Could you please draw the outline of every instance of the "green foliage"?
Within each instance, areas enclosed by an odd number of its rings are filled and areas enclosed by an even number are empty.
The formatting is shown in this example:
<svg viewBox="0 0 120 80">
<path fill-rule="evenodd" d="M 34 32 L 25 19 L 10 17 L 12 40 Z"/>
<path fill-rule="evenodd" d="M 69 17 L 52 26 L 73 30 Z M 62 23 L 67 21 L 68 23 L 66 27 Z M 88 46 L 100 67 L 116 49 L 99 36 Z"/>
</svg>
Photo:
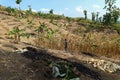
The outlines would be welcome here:
<svg viewBox="0 0 120 80">
<path fill-rule="evenodd" d="M 52 24 L 57 26 L 57 23 L 52 19 L 51 18 L 50 23 L 52 23 Z"/>
<path fill-rule="evenodd" d="M 39 43 L 41 40 L 42 42 L 45 36 L 44 35 L 44 34 L 48 29 L 47 23 L 46 25 L 43 21 L 43 23 L 39 22 L 39 26 L 35 29 L 35 32 L 37 32 L 37 42 L 36 46 L 39 46 L 38 42 Z"/>
<path fill-rule="evenodd" d="M 28 28 L 31 28 L 29 29 L 33 28 L 34 22 L 33 24 L 33 20 L 28 20 Z"/>
<path fill-rule="evenodd" d="M 67 21 L 70 22 L 74 19 L 70 17 L 66 17 Z"/>
<path fill-rule="evenodd" d="M 87 10 L 82 11 L 84 12 L 85 18 L 86 20 L 87 18 Z"/>
<path fill-rule="evenodd" d="M 10 32 L 9 30 L 8 35 L 13 35 L 14 37 L 14 42 L 18 43 L 19 41 L 20 43 L 20 37 L 24 37 L 29 38 L 31 36 L 30 33 L 26 33 L 25 30 L 26 29 L 19 29 L 19 27 L 18 26 L 14 27 Z"/>
<path fill-rule="evenodd" d="M 59 77 L 64 79 L 62 80 L 80 80 L 80 78 L 78 78 L 76 74 L 74 72 L 72 68 L 74 67 L 69 63 L 64 61 L 60 61 L 62 62 L 52 62 L 50 65 L 51 68 L 53 68 L 54 77 Z"/>
<path fill-rule="evenodd" d="M 19 17 L 21 17 L 21 10 L 20 12 L 21 8 L 20 10 L 20 4 L 22 1 L 23 0 L 16 0 L 16 4 L 18 4 L 19 6 Z"/>
<path fill-rule="evenodd" d="M 117 24 L 113 24 L 112 27 L 113 30 L 117 30 L 117 33 L 120 34 L 120 24 L 119 23 Z"/>
<path fill-rule="evenodd" d="M 53 30 L 47 26 L 47 23 L 46 25 L 43 21 L 43 23 L 40 23 L 40 24 L 36 29 L 35 31 L 37 32 L 37 37 L 36 38 L 38 39 L 36 39 L 39 43 L 41 41 L 42 42 L 43 40 L 43 43 L 46 39 L 50 45 L 49 46 L 50 49 L 53 45 L 52 46 L 53 40 L 56 36 L 57 31 L 59 34 L 59 30 L 55 29 L 56 30 Z M 40 46 L 37 44 L 36 44 L 36 45 Z"/>
<path fill-rule="evenodd" d="M 119 20 L 120 14 L 120 9 L 115 7 L 112 13 L 113 17 L 114 15 L 113 22 L 113 23 L 117 23 L 118 18 Z"/>
<path fill-rule="evenodd" d="M 103 15 L 103 23 L 107 25 L 111 24 L 111 14 L 109 13 L 105 13 L 107 14 Z"/>
<path fill-rule="evenodd" d="M 93 29 L 89 26 L 86 26 L 86 31 L 89 32 Z"/>
<path fill-rule="evenodd" d="M 31 5 L 28 5 L 29 11 L 32 12 L 32 10 Z"/>
<path fill-rule="evenodd" d="M 22 33 L 21 36 L 23 37 L 30 38 L 31 34 L 30 36 L 30 33 Z"/>
<path fill-rule="evenodd" d="M 4 9 L 9 13 L 9 15 L 17 16 L 18 14 L 18 10 L 14 8 L 8 7 Z"/>
<path fill-rule="evenodd" d="M 99 15 L 99 12 L 97 12 L 96 15 L 96 22 L 98 22 L 99 18 L 98 19 Z"/>
<path fill-rule="evenodd" d="M 51 18 L 50 23 L 53 23 L 55 21 L 52 19 Z"/>
<path fill-rule="evenodd" d="M 99 17 L 99 22 L 102 22 L 102 17 Z"/>
<path fill-rule="evenodd" d="M 48 39 L 52 40 L 54 36 L 58 31 L 59 30 L 56 30 L 48 29 L 47 33 Z"/>
<path fill-rule="evenodd" d="M 15 42 L 19 42 L 20 41 L 20 37 L 24 35 L 24 31 L 26 30 L 22 29 L 19 29 L 19 27 L 18 26 L 14 27 L 10 32 L 9 30 L 8 35 L 14 35 L 14 38 Z"/>
<path fill-rule="evenodd" d="M 105 5 L 104 9 L 106 9 L 106 13 L 107 14 L 103 15 L 103 23 L 107 25 L 109 25 L 117 23 L 118 18 L 119 20 L 120 13 L 120 9 L 115 5 L 114 5 L 116 2 L 116 0 L 105 0 Z"/>
<path fill-rule="evenodd" d="M 29 9 L 25 11 L 21 11 L 20 8 L 20 3 L 18 4 L 19 6 L 19 10 L 14 8 L 9 7 L 5 8 L 6 7 L 0 7 L 0 10 L 5 10 L 10 14 L 14 16 L 15 16 L 19 17 L 17 16 L 21 17 L 22 17 L 22 16 L 26 18 L 26 17 L 30 16 L 39 18 L 52 19 L 57 19 L 55 20 L 60 19 L 64 19 L 64 16 L 62 15 L 53 14 L 52 10 L 54 9 L 51 9 L 50 13 L 36 12 L 32 12 L 32 9 L 30 5 L 28 7 Z M 17 2 L 17 3 L 18 3 L 19 2 Z M 17 1 L 17 0 L 16 0 L 16 1 Z"/>
<path fill-rule="evenodd" d="M 92 21 L 95 21 L 95 13 L 94 12 L 90 13 L 92 14 Z"/>
<path fill-rule="evenodd" d="M 13 8 L 9 7 L 7 7 L 6 10 L 8 13 L 11 13 L 15 10 Z"/>
<path fill-rule="evenodd" d="M 21 0 L 16 0 L 16 4 L 18 4 L 19 5 L 19 9 L 20 11 L 20 3 L 23 1 Z"/>
<path fill-rule="evenodd" d="M 30 9 L 26 10 L 26 17 L 30 17 L 28 16 L 32 15 L 32 9 L 30 5 L 27 7 Z"/>
<path fill-rule="evenodd" d="M 43 23 L 39 22 L 40 25 L 37 27 L 35 31 L 39 34 L 38 35 L 41 33 L 42 35 L 43 32 L 48 30 L 48 28 L 47 23 L 46 25 L 43 21 Z"/>
<path fill-rule="evenodd" d="M 53 14 L 53 9 L 52 9 L 48 12 L 51 14 Z"/>
<path fill-rule="evenodd" d="M 61 15 L 52 14 L 48 13 L 37 12 L 37 17 L 41 17 L 47 19 L 63 19 L 63 16 Z"/>
<path fill-rule="evenodd" d="M 20 4 L 22 1 L 23 0 L 16 0 L 16 4 Z"/>
<path fill-rule="evenodd" d="M 47 37 L 50 43 L 50 47 L 52 47 L 53 39 L 54 39 L 56 34 L 59 30 L 55 29 L 57 30 L 53 30 L 49 28 L 47 32 Z"/>
<path fill-rule="evenodd" d="M 18 27 L 14 27 L 11 31 L 8 32 L 9 35 L 20 34 L 24 32 L 24 29 L 19 29 Z"/>
</svg>

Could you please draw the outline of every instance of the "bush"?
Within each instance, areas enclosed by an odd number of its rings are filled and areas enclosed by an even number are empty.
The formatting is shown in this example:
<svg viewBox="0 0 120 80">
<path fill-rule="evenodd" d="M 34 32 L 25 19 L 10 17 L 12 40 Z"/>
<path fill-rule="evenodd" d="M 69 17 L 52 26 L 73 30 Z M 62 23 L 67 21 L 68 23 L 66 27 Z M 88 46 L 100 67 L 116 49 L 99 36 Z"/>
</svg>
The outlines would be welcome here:
<svg viewBox="0 0 120 80">
<path fill-rule="evenodd" d="M 117 30 L 117 33 L 120 34 L 120 24 L 118 23 L 119 24 L 114 24 L 112 28 L 112 29 Z"/>
</svg>

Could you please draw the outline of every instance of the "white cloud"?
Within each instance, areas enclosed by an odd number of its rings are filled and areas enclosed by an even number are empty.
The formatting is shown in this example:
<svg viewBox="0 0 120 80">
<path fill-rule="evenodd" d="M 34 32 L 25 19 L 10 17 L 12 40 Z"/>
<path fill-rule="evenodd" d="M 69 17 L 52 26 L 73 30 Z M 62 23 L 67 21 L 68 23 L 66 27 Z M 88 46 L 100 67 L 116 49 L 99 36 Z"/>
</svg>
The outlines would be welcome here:
<svg viewBox="0 0 120 80">
<path fill-rule="evenodd" d="M 100 6 L 95 4 L 94 3 L 93 8 L 101 9 L 100 8 Z"/>
<path fill-rule="evenodd" d="M 76 7 L 76 11 L 80 13 L 83 13 L 83 10 L 81 6 L 77 6 L 79 7 Z"/>
<path fill-rule="evenodd" d="M 33 12 L 37 12 L 37 10 L 33 9 L 32 10 Z"/>
<path fill-rule="evenodd" d="M 45 8 L 41 8 L 40 11 L 46 13 L 47 13 L 51 10 L 46 8 Z"/>
<path fill-rule="evenodd" d="M 54 12 L 54 14 L 62 15 L 64 13 L 60 12 Z"/>
<path fill-rule="evenodd" d="M 40 11 L 44 13 L 49 13 L 50 9 L 46 8 L 41 8 Z M 57 12 L 53 11 L 54 14 L 62 15 L 63 13 L 59 11 Z"/>
</svg>

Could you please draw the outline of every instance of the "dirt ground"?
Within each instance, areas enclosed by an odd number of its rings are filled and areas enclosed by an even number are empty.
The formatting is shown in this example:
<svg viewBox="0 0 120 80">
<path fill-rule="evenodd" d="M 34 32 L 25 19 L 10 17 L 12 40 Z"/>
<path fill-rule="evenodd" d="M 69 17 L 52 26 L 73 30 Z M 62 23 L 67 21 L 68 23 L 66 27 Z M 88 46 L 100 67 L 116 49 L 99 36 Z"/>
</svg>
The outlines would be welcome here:
<svg viewBox="0 0 120 80">
<path fill-rule="evenodd" d="M 76 62 L 69 60 L 71 59 L 65 60 L 67 59 L 61 59 L 57 57 L 50 55 L 50 53 L 48 53 L 48 51 L 42 49 L 36 50 L 37 49 L 32 49 L 32 50 L 21 54 L 17 53 L 9 52 L 2 50 L 0 50 L 0 80 L 61 80 L 64 78 L 55 78 L 54 79 L 52 70 L 49 66 L 49 63 L 52 62 L 58 62 L 63 61 L 69 63 L 76 76 L 80 78 L 80 80 L 120 80 L 120 72 L 113 73 L 111 74 L 102 72 L 102 71 L 96 69 L 91 66 L 81 62 Z"/>
</svg>

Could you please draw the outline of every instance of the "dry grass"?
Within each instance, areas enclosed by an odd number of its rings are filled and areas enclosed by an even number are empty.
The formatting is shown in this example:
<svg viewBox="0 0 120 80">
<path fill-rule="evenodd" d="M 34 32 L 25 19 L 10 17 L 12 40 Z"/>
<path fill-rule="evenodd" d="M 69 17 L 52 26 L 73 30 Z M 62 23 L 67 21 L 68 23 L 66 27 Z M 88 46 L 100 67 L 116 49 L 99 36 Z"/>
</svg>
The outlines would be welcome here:
<svg viewBox="0 0 120 80">
<path fill-rule="evenodd" d="M 44 40 L 35 41 L 36 44 L 42 47 L 54 49 L 60 50 L 64 50 L 64 40 L 66 37 L 69 42 L 68 47 L 68 51 L 71 52 L 77 53 L 82 52 L 87 52 L 95 54 L 100 56 L 104 56 L 114 58 L 118 58 L 119 60 L 120 56 L 120 38 L 118 34 L 105 34 L 101 32 L 101 33 L 94 32 L 94 33 L 91 32 L 83 35 L 86 35 L 84 36 L 79 37 L 81 38 L 77 37 L 72 37 L 67 35 L 67 37 L 63 36 L 62 37 L 58 39 L 55 37 L 52 42 L 51 44 L 50 41 L 48 39 Z"/>
<path fill-rule="evenodd" d="M 48 26 L 49 28 L 54 29 L 58 29 L 62 34 L 61 36 L 57 36 L 57 35 L 52 39 L 52 43 L 48 38 L 44 37 L 43 39 L 38 40 L 38 36 L 36 37 L 34 41 L 34 45 L 40 46 L 41 47 L 55 49 L 60 50 L 64 50 L 64 39 L 66 38 L 68 41 L 69 42 L 68 47 L 68 51 L 71 52 L 75 53 L 84 52 L 88 52 L 96 54 L 102 56 L 112 57 L 119 58 L 120 60 L 120 38 L 118 34 L 116 33 L 106 34 L 103 32 L 93 32 L 85 33 L 81 33 L 81 35 L 77 36 L 79 35 L 72 35 L 72 33 L 71 33 L 65 29 L 63 28 L 65 27 L 59 27 L 56 25 L 52 25 L 54 24 L 50 23 L 50 19 L 46 19 L 40 18 L 42 19 L 30 17 L 29 19 L 34 21 L 32 22 L 35 23 L 34 27 L 36 27 L 39 25 L 39 22 L 45 22 Z M 20 24 L 22 25 L 19 27 L 23 28 L 29 25 L 27 23 L 27 19 L 24 19 L 26 18 L 20 20 L 21 23 L 18 23 L 14 24 L 12 23 L 16 22 L 20 22 L 12 16 L 9 16 L 9 17 L 3 14 L 0 14 L 3 16 L 5 16 L 1 18 L 1 22 L 0 27 L 3 27 L 0 30 L 1 30 L 0 35 L 0 36 L 4 36 L 3 35 L 2 33 L 6 32 L 7 34 L 7 31 L 11 29 L 11 27 L 13 27 Z M 31 41 L 29 38 L 29 40 L 23 39 L 23 41 L 27 41 L 33 43 L 33 39 L 31 37 Z M 32 30 L 27 28 L 26 32 L 33 32 L 34 30 L 34 28 Z M 61 21 L 61 23 L 67 24 L 67 20 L 65 23 Z M 11 25 L 8 24 L 12 24 L 14 25 L 9 26 Z M 58 22 L 60 23 L 59 19 Z M 9 22 L 6 21 L 10 20 L 9 21 Z M 4 26 L 4 30 L 3 28 Z M 3 25 L 4 24 L 6 25 Z"/>
</svg>

